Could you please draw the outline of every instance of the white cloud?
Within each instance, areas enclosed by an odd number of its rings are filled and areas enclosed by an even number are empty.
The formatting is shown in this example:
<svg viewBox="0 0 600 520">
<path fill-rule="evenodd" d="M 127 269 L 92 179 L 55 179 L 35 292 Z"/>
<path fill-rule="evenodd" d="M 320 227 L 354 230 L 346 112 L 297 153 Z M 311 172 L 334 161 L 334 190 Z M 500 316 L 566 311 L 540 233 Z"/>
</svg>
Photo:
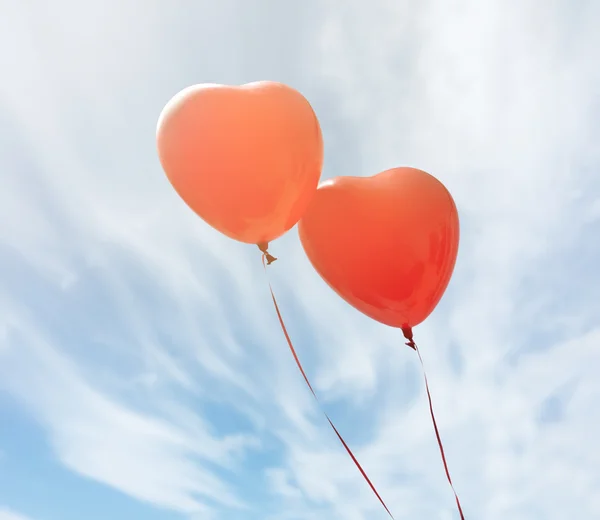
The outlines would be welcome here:
<svg viewBox="0 0 600 520">
<path fill-rule="evenodd" d="M 30 520 L 29 518 L 23 515 L 17 513 L 8 509 L 2 508 L 0 506 L 0 520 Z"/>
<path fill-rule="evenodd" d="M 88 384 L 70 361 L 36 332 L 36 326 L 21 316 L 19 321 L 12 321 L 9 330 L 11 347 L 3 354 L 2 385 L 26 404 L 48 430 L 51 442 L 61 461 L 72 470 L 106 484 L 147 502 L 185 512 L 192 513 L 206 510 L 201 497 L 205 496 L 228 506 L 239 507 L 243 505 L 229 488 L 210 471 L 198 464 L 199 460 L 208 461 L 225 467 L 231 466 L 240 448 L 250 445 L 252 441 L 241 436 L 214 438 L 199 418 L 188 421 L 173 409 L 168 417 L 157 417 L 130 409 L 109 396 L 101 393 Z"/>
</svg>

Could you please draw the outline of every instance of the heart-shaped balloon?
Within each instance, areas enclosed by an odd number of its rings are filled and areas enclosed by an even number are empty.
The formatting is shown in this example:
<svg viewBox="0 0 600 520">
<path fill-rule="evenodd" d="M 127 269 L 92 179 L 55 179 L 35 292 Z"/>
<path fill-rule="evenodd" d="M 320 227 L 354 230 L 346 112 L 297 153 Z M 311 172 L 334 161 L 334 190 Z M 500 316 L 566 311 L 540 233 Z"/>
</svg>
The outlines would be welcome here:
<svg viewBox="0 0 600 520">
<path fill-rule="evenodd" d="M 450 194 L 441 182 L 426 172 L 413 168 L 404 167 L 387 170 L 372 177 L 339 177 L 322 183 L 299 224 L 299 233 L 304 250 L 317 272 L 342 298 L 369 317 L 388 325 L 405 329 L 413 327 L 427 318 L 439 302 L 449 283 L 457 257 L 459 238 L 459 221 L 456 206 Z"/>
<path fill-rule="evenodd" d="M 257 82 L 239 86 L 201 84 L 186 88 L 171 99 L 160 115 L 157 131 L 157 144 L 160 161 L 169 180 L 179 195 L 206 222 L 229 237 L 247 243 L 264 244 L 282 235 L 296 224 L 306 209 L 316 190 L 322 169 L 323 147 L 320 125 L 310 104 L 299 92 L 283 84 L 272 82 Z"/>
</svg>

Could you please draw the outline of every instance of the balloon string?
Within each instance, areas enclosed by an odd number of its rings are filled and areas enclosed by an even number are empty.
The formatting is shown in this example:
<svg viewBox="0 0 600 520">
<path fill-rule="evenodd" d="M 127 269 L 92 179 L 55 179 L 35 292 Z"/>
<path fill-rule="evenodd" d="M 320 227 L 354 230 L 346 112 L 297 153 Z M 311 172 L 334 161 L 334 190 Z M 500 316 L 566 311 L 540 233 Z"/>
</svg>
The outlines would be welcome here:
<svg viewBox="0 0 600 520">
<path fill-rule="evenodd" d="M 372 482 L 346 442 L 341 435 L 328 415 L 323 409 L 321 404 L 314 390 L 302 365 L 291 340 L 284 322 L 275 296 L 269 280 L 269 289 L 274 306 L 280 325 L 297 366 L 305 382 L 328 422 L 348 454 L 377 498 L 392 520 L 395 519 Z M 266 273 L 266 267 L 268 259 L 263 251 L 262 261 Z"/>
<path fill-rule="evenodd" d="M 406 345 L 414 349 L 418 355 L 421 365 L 425 383 L 431 417 L 435 433 L 441 456 L 447 478 L 454 495 L 461 520 L 465 520 L 464 515 L 458 495 L 454 487 L 450 474 L 443 445 L 437 424 L 434 412 L 431 395 L 429 387 L 427 375 L 422 357 L 418 347 L 413 339 L 411 328 L 405 328 L 403 331 L 405 336 L 408 341 Z"/>
</svg>

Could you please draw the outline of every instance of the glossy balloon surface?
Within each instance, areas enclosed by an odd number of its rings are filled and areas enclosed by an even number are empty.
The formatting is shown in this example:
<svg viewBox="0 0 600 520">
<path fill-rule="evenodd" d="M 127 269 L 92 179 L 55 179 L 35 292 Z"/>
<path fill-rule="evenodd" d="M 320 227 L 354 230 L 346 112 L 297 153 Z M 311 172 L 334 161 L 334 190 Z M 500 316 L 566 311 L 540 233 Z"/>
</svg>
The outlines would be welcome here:
<svg viewBox="0 0 600 520">
<path fill-rule="evenodd" d="M 170 182 L 188 206 L 210 225 L 231 238 L 248 243 L 265 243 L 277 238 L 295 225 L 303 214 L 315 192 L 321 173 L 323 158 L 323 145 L 320 125 L 312 108 L 304 96 L 286 85 L 272 82 L 259 82 L 240 86 L 231 86 L 208 84 L 195 85 L 180 92 L 166 105 L 160 116 L 157 131 L 157 145 L 160 162 Z"/>
<path fill-rule="evenodd" d="M 340 296 L 357 309 L 375 320 L 394 327 L 413 327 L 427 318 L 437 305 L 447 287 L 455 265 L 459 241 L 459 221 L 456 206 L 448 190 L 436 178 L 418 169 L 404 167 L 388 170 L 372 177 L 339 177 L 325 182 L 318 188 L 311 204 L 299 224 L 299 233 L 304 250 L 317 272 Z"/>
</svg>

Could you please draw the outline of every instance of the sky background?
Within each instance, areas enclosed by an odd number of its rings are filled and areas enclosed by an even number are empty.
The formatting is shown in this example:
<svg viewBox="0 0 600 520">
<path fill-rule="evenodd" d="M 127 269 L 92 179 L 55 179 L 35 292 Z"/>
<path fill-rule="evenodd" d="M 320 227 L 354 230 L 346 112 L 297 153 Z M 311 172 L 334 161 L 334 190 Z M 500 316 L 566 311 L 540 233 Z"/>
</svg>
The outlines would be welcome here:
<svg viewBox="0 0 600 520">
<path fill-rule="evenodd" d="M 0 0 L 0 520 L 384 520 L 386 515 L 329 428 L 298 373 L 278 325 L 256 248 L 232 242 L 207 226 L 178 198 L 161 170 L 155 149 L 156 120 L 169 97 L 188 85 L 205 82 L 236 84 L 265 79 L 282 81 L 303 92 L 320 117 L 325 143 L 324 179 L 339 175 L 369 175 L 404 164 L 427 170 L 445 183 L 457 201 L 463 230 L 456 272 L 438 309 L 414 332 L 424 357 L 451 471 L 468 519 L 555 520 L 600 518 L 600 245 L 600 2 L 580 0 L 307 0 L 303 2 L 228 0 L 121 0 L 85 1 Z M 294 229 L 270 246 L 278 261 L 269 270 L 290 333 L 323 404 L 365 467 L 397 519 L 450 520 L 458 518 L 434 438 L 417 356 L 403 345 L 402 333 L 369 320 L 340 300 L 309 266 Z"/>
</svg>

